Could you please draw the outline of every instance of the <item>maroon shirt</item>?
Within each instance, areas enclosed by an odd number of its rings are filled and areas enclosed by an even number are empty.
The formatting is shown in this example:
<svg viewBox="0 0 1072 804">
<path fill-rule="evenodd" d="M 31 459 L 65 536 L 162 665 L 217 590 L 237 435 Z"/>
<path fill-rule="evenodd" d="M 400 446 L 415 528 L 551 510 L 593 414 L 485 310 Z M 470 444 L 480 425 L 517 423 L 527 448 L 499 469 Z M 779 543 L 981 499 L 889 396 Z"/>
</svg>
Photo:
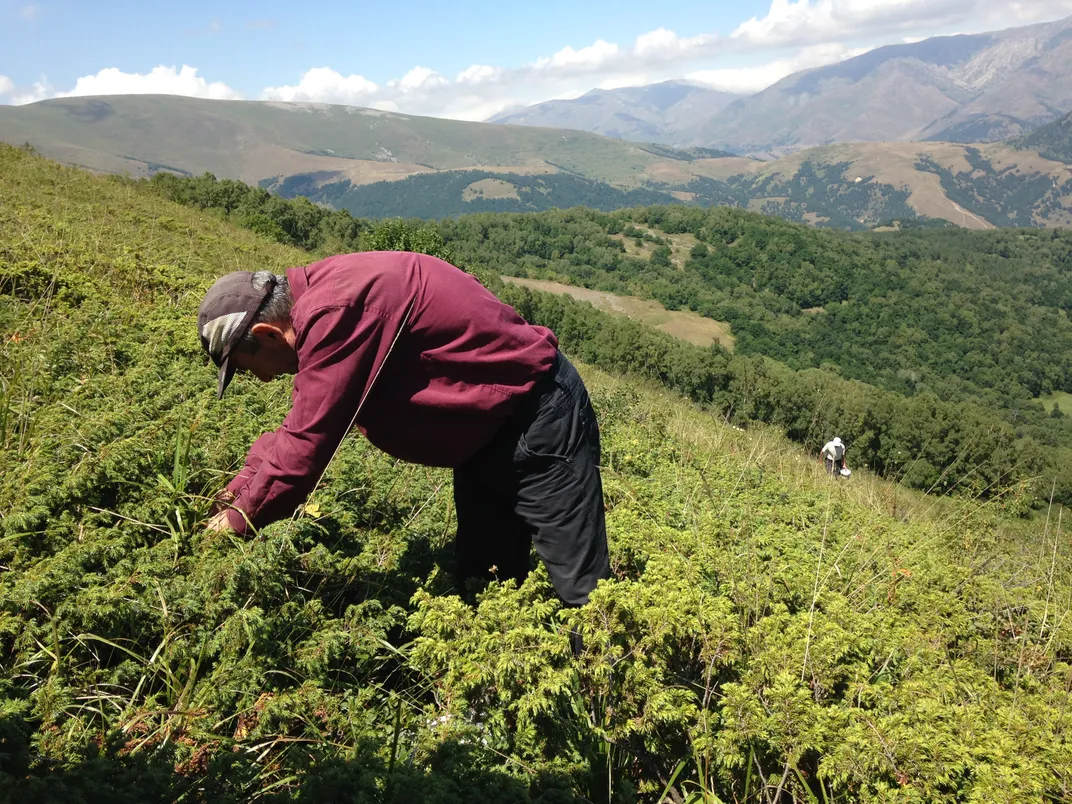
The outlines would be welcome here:
<svg viewBox="0 0 1072 804">
<path fill-rule="evenodd" d="M 295 301 L 291 313 L 299 368 L 294 380 L 291 410 L 278 430 L 262 435 L 251 448 L 244 468 L 227 487 L 237 497 L 227 519 L 239 534 L 247 528 L 242 511 L 257 528 L 291 515 L 313 488 L 347 430 L 363 394 L 369 393 L 356 425 L 372 444 L 399 459 L 428 465 L 456 467 L 485 445 L 527 392 L 552 366 L 558 343 L 550 329 L 530 325 L 465 272 L 435 257 L 405 252 L 366 252 L 332 257 L 305 267 L 289 269 L 286 275 Z M 409 319 L 388 360 L 384 361 L 412 303 Z"/>
</svg>

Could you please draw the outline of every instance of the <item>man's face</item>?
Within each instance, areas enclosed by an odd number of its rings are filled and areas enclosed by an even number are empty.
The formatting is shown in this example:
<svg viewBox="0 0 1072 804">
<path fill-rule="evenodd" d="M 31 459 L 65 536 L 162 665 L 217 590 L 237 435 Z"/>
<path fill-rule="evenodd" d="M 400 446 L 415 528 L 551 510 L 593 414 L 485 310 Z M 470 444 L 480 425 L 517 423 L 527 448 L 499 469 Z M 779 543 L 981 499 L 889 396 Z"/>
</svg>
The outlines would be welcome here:
<svg viewBox="0 0 1072 804">
<path fill-rule="evenodd" d="M 254 353 L 238 350 L 231 355 L 231 362 L 236 366 L 236 373 L 245 372 L 251 373 L 263 382 L 268 382 L 283 374 L 295 374 L 298 369 L 297 353 L 292 344 L 293 333 L 269 324 L 256 324 L 250 332 L 257 338 L 258 347 Z"/>
</svg>

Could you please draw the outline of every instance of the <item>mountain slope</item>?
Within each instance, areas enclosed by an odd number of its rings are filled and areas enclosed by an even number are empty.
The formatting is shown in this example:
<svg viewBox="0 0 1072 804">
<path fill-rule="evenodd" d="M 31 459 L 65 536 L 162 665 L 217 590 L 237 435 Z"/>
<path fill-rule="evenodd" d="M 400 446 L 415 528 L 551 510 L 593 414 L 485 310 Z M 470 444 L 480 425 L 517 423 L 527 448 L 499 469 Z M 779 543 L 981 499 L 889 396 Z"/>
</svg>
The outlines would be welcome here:
<svg viewBox="0 0 1072 804">
<path fill-rule="evenodd" d="M 574 172 L 597 180 L 628 185 L 649 166 L 667 159 L 635 144 L 580 132 L 501 126 L 398 114 L 350 106 L 271 102 L 216 101 L 172 96 L 114 96 L 51 100 L 20 107 L 0 107 L 0 141 L 18 145 L 28 141 L 45 156 L 109 172 L 127 171 L 139 176 L 161 169 L 192 173 L 209 171 L 219 176 L 256 182 L 267 177 L 319 172 L 359 182 L 402 177 L 416 173 L 469 168 L 508 167 L 517 172 Z"/>
<path fill-rule="evenodd" d="M 842 62 L 791 75 L 763 91 L 710 113 L 679 130 L 675 143 L 723 148 L 739 153 L 779 153 L 803 147 L 849 141 L 952 140 L 962 142 L 992 141 L 1019 134 L 1072 109 L 1072 17 L 1059 21 L 986 34 L 932 38 L 916 43 L 883 47 Z"/>
<path fill-rule="evenodd" d="M 1018 148 L 1037 152 L 1045 158 L 1072 165 L 1072 112 L 1062 118 L 1039 128 L 1027 135 L 1014 141 L 1012 145 Z"/>
<path fill-rule="evenodd" d="M 919 42 L 881 47 L 845 61 L 792 74 L 760 93 L 735 100 L 725 94 L 676 81 L 612 91 L 595 90 L 575 100 L 547 102 L 496 116 L 493 121 L 520 125 L 570 127 L 627 139 L 656 141 L 681 146 L 712 147 L 738 153 L 777 155 L 803 147 L 839 142 L 927 140 L 969 143 L 1002 140 L 1021 134 L 1072 109 L 1072 19 L 982 34 L 930 38 Z"/>
<path fill-rule="evenodd" d="M 740 95 L 716 90 L 683 81 L 669 81 L 656 84 L 610 90 L 593 90 L 574 100 L 553 100 L 493 116 L 487 122 L 532 126 L 577 129 L 622 139 L 670 144 L 680 139 L 679 131 L 690 128 L 695 117 L 717 111 L 738 99 Z"/>
</svg>

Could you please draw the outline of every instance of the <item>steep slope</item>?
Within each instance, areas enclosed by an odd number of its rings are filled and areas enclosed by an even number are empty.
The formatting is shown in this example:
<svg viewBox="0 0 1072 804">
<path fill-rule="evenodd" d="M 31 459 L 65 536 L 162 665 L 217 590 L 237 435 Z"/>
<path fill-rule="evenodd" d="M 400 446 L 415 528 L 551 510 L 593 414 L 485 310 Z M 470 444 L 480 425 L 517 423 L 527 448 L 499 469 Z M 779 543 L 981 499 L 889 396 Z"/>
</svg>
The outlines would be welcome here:
<svg viewBox="0 0 1072 804">
<path fill-rule="evenodd" d="M 774 431 L 740 432 L 659 388 L 583 367 L 603 429 L 605 494 L 615 576 L 580 610 L 562 611 L 540 570 L 520 588 L 495 583 L 470 606 L 455 595 L 449 579 L 453 521 L 449 472 L 400 465 L 356 438 L 347 443 L 303 515 L 245 541 L 203 533 L 208 500 L 257 434 L 280 421 L 288 403 L 285 384 L 237 380 L 226 404 L 214 400 L 213 379 L 191 324 L 201 293 L 216 275 L 239 266 L 280 267 L 310 258 L 125 184 L 66 170 L 0 146 L 0 375 L 4 379 L 0 425 L 0 592 L 1 788 L 12 800 L 142 802 L 337 801 L 524 804 L 634 799 L 664 790 L 675 799 L 748 800 L 782 777 L 783 798 L 879 803 L 894 791 L 907 800 L 1002 800 L 1013 789 L 1060 801 L 1072 783 L 1067 686 L 1069 561 L 1061 528 L 1008 519 L 993 505 L 911 494 L 856 471 L 850 484 L 836 484 Z M 584 635 L 585 650 L 573 660 L 566 636 L 571 628 Z"/>
<path fill-rule="evenodd" d="M 1072 113 L 1058 120 L 1037 129 L 1031 133 L 1010 143 L 1014 147 L 1025 150 L 1036 151 L 1044 158 L 1072 165 Z"/>
<path fill-rule="evenodd" d="M 690 128 L 698 115 L 708 116 L 738 99 L 740 95 L 716 90 L 684 81 L 669 81 L 650 85 L 609 90 L 593 90 L 574 100 L 555 100 L 532 105 L 519 111 L 507 112 L 490 118 L 487 122 L 583 130 L 621 139 L 671 144 L 681 139 L 679 132 Z"/>
</svg>

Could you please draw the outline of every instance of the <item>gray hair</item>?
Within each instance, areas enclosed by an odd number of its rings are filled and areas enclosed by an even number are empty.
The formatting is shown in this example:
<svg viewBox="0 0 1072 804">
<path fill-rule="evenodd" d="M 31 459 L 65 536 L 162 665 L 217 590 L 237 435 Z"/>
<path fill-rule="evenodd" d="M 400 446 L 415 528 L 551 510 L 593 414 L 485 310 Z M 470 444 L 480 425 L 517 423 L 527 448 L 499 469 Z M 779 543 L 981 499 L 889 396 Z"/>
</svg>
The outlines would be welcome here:
<svg viewBox="0 0 1072 804">
<path fill-rule="evenodd" d="M 270 294 L 254 317 L 247 331 L 237 347 L 251 354 L 257 351 L 258 341 L 251 331 L 253 326 L 259 323 L 268 323 L 277 324 L 289 321 L 293 299 L 286 276 L 275 274 L 269 271 L 259 271 L 254 273 L 251 282 L 255 290 L 262 290 L 274 279 L 275 285 Z"/>
</svg>

